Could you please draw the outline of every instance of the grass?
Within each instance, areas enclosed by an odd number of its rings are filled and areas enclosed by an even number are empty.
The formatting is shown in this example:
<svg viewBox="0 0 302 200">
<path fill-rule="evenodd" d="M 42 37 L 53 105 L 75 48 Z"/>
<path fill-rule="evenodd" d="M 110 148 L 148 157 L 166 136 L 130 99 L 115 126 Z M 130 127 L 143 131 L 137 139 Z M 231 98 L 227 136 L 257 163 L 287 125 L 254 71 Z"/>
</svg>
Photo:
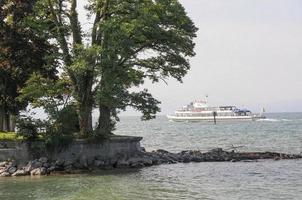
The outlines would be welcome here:
<svg viewBox="0 0 302 200">
<path fill-rule="evenodd" d="M 24 138 L 20 136 L 16 136 L 18 135 L 14 132 L 0 132 L 0 141 L 20 141 Z"/>
</svg>

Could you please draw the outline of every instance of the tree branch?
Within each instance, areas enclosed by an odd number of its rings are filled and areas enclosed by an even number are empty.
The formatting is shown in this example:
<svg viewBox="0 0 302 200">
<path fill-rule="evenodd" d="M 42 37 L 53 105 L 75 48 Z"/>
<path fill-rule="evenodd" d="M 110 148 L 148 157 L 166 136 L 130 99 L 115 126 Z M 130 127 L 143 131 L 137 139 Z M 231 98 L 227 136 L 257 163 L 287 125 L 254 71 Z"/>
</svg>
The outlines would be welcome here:
<svg viewBox="0 0 302 200">
<path fill-rule="evenodd" d="M 100 13 L 100 11 L 97 11 L 96 14 L 92 30 L 91 41 L 92 45 L 96 43 L 97 38 L 97 34 L 98 24 L 99 23 L 101 18 Z"/>
<path fill-rule="evenodd" d="M 73 46 L 75 47 L 76 44 L 82 44 L 82 37 L 80 24 L 78 20 L 78 14 L 76 10 L 77 4 L 77 0 L 72 0 L 71 3 L 71 5 L 70 14 L 68 15 L 70 22 L 71 29 L 73 37 Z"/>
<path fill-rule="evenodd" d="M 76 78 L 73 73 L 69 68 L 70 65 L 71 67 L 72 62 L 70 53 L 69 52 L 68 44 L 66 40 L 64 31 L 62 27 L 63 27 L 62 21 L 61 17 L 56 14 L 55 10 L 52 5 L 51 0 L 47 0 L 48 6 L 53 17 L 53 19 L 57 27 L 56 29 L 57 31 L 57 39 L 59 43 L 63 53 L 63 60 L 65 63 L 67 71 L 72 81 L 75 83 L 77 82 Z"/>
</svg>

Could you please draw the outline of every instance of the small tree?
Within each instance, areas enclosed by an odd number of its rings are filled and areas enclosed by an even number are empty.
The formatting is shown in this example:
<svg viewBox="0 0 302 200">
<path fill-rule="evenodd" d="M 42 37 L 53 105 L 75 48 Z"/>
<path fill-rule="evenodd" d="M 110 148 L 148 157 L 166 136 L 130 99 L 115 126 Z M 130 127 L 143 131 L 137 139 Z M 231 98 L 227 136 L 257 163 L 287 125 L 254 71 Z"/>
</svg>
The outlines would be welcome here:
<svg viewBox="0 0 302 200">
<path fill-rule="evenodd" d="M 67 76 L 61 75 L 60 79 L 54 80 L 49 79 L 43 77 L 39 74 L 34 73 L 31 77 L 26 83 L 25 87 L 20 90 L 21 94 L 18 99 L 22 101 L 30 101 L 33 108 L 43 108 L 48 115 L 48 120 L 50 123 L 50 128 L 53 129 L 52 132 L 56 132 L 62 134 L 71 134 L 79 131 L 79 127 L 75 105 L 71 95 L 72 90 L 70 81 Z"/>
</svg>

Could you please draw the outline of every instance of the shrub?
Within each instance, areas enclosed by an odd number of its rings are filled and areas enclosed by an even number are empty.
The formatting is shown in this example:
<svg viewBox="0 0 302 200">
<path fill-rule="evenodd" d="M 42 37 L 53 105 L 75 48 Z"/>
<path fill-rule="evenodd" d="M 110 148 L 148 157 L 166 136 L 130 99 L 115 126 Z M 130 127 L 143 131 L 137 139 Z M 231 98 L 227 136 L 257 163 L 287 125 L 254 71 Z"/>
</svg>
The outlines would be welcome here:
<svg viewBox="0 0 302 200">
<path fill-rule="evenodd" d="M 77 132 L 79 132 L 80 128 L 78 119 L 78 115 L 76 110 L 76 106 L 74 105 L 68 105 L 65 107 L 60 111 L 59 111 L 57 120 L 56 120 L 59 124 L 59 130 L 62 134 L 67 135 L 71 135 Z"/>
<path fill-rule="evenodd" d="M 43 121 L 34 119 L 31 117 L 24 117 L 24 116 L 17 119 L 17 136 L 21 136 L 23 139 L 27 140 L 32 141 L 38 138 L 39 137 L 38 130 L 41 129 L 42 123 L 42 122 Z"/>
<path fill-rule="evenodd" d="M 19 138 L 16 133 L 12 132 L 0 132 L 0 141 L 16 141 L 21 140 L 24 138 L 19 136 Z"/>
</svg>

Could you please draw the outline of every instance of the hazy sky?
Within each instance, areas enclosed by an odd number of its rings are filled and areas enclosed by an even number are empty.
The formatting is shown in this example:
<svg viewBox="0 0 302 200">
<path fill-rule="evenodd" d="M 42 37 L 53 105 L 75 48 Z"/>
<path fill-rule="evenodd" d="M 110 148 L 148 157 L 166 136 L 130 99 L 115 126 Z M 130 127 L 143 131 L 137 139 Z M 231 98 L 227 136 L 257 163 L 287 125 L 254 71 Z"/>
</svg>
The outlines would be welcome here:
<svg viewBox="0 0 302 200">
<path fill-rule="evenodd" d="M 186 9 L 188 15 L 192 18 L 199 30 L 196 40 L 196 57 L 191 59 L 191 70 L 185 78 L 183 85 L 173 80 L 169 80 L 167 86 L 163 83 L 155 84 L 148 83 L 144 85 L 162 102 L 162 114 L 170 113 L 193 100 L 209 95 L 209 104 L 214 105 L 220 105 L 229 104 L 247 108 L 257 112 L 264 106 L 268 112 L 302 111 L 302 0 L 180 0 Z M 131 110 L 125 114 L 134 114 Z"/>
<path fill-rule="evenodd" d="M 179 84 L 174 81 L 169 81 L 169 85 L 161 84 L 155 85 L 147 84 L 153 94 L 162 101 L 162 110 L 164 114 L 172 111 L 193 100 L 209 94 L 209 103 L 213 105 L 230 104 L 248 108 L 256 112 L 264 106 L 268 112 L 289 111 L 302 111 L 302 0 L 296 0 L 180 0 L 199 29 L 198 36 L 196 40 L 196 57 L 191 59 L 192 68 L 184 80 L 184 84 Z"/>
</svg>

